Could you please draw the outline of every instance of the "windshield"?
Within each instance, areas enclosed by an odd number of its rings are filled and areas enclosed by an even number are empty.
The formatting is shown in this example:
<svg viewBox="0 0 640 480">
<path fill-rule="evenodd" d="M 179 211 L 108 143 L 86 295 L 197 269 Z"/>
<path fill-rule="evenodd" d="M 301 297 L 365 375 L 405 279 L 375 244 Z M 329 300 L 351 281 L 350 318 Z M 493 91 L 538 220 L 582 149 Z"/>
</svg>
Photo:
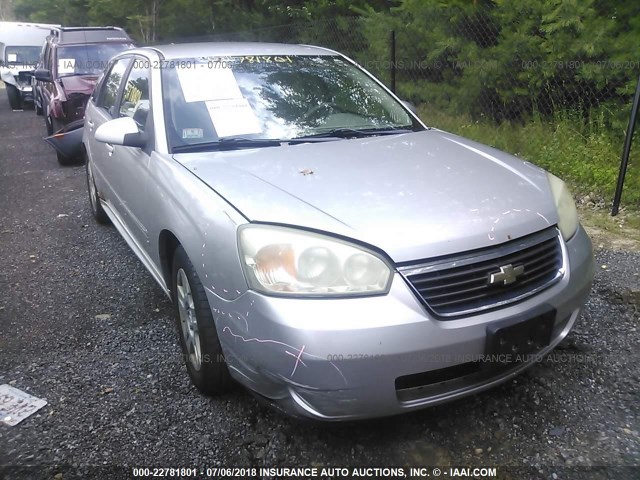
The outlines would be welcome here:
<svg viewBox="0 0 640 480">
<path fill-rule="evenodd" d="M 338 56 L 244 56 L 238 57 L 184 59 L 177 61 L 165 61 L 163 67 L 163 94 L 168 141 L 172 148 L 186 145 L 216 142 L 221 138 L 238 137 L 245 139 L 268 139 L 289 140 L 304 137 L 323 135 L 331 136 L 337 130 L 356 132 L 403 129 L 416 130 L 424 129 L 409 113 L 374 80 L 362 71 Z"/>
<path fill-rule="evenodd" d="M 35 66 L 38 60 L 41 48 L 37 46 L 7 46 L 5 49 L 5 61 L 7 65 L 26 65 Z"/>
<path fill-rule="evenodd" d="M 104 69 L 111 58 L 118 53 L 122 51 L 133 47 L 133 45 L 128 43 L 109 43 L 105 44 L 89 44 L 59 47 L 57 50 L 57 73 L 58 77 L 63 77 L 73 75 L 99 75 Z"/>
</svg>

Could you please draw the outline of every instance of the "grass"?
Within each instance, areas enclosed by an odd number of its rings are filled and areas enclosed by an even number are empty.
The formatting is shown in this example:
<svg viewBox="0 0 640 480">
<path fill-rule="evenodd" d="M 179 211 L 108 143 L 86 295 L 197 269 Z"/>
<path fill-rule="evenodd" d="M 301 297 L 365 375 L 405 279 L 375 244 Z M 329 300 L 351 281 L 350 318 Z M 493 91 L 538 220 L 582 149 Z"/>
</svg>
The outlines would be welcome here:
<svg viewBox="0 0 640 480">
<path fill-rule="evenodd" d="M 545 119 L 535 115 L 527 122 L 505 122 L 498 125 L 489 120 L 474 120 L 465 115 L 457 115 L 430 108 L 423 104 L 419 110 L 420 117 L 430 125 L 486 144 L 528 160 L 548 170 L 566 181 L 578 198 L 588 194 L 593 198 L 603 198 L 609 207 L 614 194 L 624 138 L 622 132 L 613 133 L 607 125 L 603 115 L 597 115 L 587 121 L 579 114 L 572 112 L 561 112 L 551 119 Z M 634 160 L 634 149 L 632 149 L 622 200 L 629 210 L 638 210 L 640 206 L 640 162 Z M 634 142 L 637 153 L 639 139 Z"/>
</svg>

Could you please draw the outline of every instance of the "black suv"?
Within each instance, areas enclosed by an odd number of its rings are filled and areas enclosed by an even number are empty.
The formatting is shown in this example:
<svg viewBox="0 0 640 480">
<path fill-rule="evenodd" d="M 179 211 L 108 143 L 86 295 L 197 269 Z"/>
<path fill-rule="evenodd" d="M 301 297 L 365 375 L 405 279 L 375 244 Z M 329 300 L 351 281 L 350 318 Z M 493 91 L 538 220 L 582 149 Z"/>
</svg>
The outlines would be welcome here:
<svg viewBox="0 0 640 480">
<path fill-rule="evenodd" d="M 112 56 L 124 50 L 134 47 L 134 43 L 123 29 L 116 27 L 59 27 L 51 30 L 51 34 L 45 40 L 35 74 L 34 96 L 36 114 L 44 116 L 48 134 L 52 135 L 79 125 L 84 116 L 84 109 L 99 76 Z M 61 164 L 71 163 L 75 160 L 58 152 L 58 159 Z"/>
</svg>

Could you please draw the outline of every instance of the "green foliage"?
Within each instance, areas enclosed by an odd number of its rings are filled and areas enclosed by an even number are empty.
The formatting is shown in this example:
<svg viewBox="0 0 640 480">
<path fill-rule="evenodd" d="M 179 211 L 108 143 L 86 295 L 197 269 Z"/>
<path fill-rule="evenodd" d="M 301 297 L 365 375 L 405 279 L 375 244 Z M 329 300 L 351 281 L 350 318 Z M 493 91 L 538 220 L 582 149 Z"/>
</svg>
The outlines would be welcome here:
<svg viewBox="0 0 640 480">
<path fill-rule="evenodd" d="M 582 190 L 594 190 L 610 196 L 614 187 L 622 141 L 640 68 L 637 52 L 640 41 L 640 2 L 622 0 L 292 0 L 67 0 L 11 0 L 16 19 L 73 25 L 120 25 L 142 43 L 211 39 L 271 41 L 318 44 L 344 52 L 390 85 L 390 33 L 396 32 L 396 78 L 398 95 L 423 107 L 425 119 L 437 125 L 524 156 L 573 182 Z M 640 197 L 640 175 L 631 168 L 624 197 L 636 202 Z"/>
<path fill-rule="evenodd" d="M 613 199 L 622 148 L 622 132 L 612 132 L 607 117 L 607 112 L 603 109 L 594 110 L 587 121 L 580 111 L 564 111 L 555 114 L 550 118 L 535 114 L 523 122 L 504 122 L 497 124 L 488 119 L 474 119 L 467 115 L 455 115 L 431 106 L 423 105 L 420 109 L 420 116 L 430 125 L 495 147 L 532 162 L 550 171 L 570 184 L 575 194 L 581 195 L 592 192 L 609 200 Z M 638 205 L 640 201 L 640 164 L 632 161 L 639 156 L 632 153 L 631 165 L 625 181 L 624 203 Z"/>
<path fill-rule="evenodd" d="M 510 0 L 445 2 L 436 0 L 401 0 L 391 13 L 368 10 L 362 12 L 366 19 L 364 33 L 369 41 L 370 57 L 379 58 L 388 55 L 388 32 L 395 29 L 397 36 L 398 82 L 403 85 L 400 94 L 413 96 L 413 100 L 434 103 L 458 113 L 471 113 L 474 117 L 487 116 L 499 121 L 522 118 L 534 111 L 549 115 L 560 109 L 579 109 L 586 113 L 593 107 L 610 100 L 629 101 L 640 69 L 639 59 L 633 56 L 640 41 L 640 4 L 618 1 L 612 3 L 594 0 Z"/>
<path fill-rule="evenodd" d="M 0 3 L 0 21 L 10 21 L 14 19 L 14 9 L 13 0 L 2 0 Z"/>
<path fill-rule="evenodd" d="M 14 0 L 14 9 L 15 17 L 19 20 L 28 20 L 36 22 L 58 24 L 62 24 L 71 26 L 88 24 L 89 20 L 87 13 L 86 0 Z"/>
</svg>

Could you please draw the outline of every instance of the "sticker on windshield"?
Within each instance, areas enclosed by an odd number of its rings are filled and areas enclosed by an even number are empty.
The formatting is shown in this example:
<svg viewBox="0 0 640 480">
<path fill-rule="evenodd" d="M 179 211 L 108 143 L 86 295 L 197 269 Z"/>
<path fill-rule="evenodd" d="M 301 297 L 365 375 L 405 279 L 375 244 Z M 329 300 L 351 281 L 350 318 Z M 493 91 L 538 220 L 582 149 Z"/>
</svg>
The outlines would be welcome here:
<svg viewBox="0 0 640 480">
<path fill-rule="evenodd" d="M 198 139 L 203 138 L 203 129 L 201 128 L 184 128 L 182 131 L 182 139 Z"/>
<path fill-rule="evenodd" d="M 188 103 L 192 102 L 218 100 L 233 99 L 241 99 L 242 95 L 232 70 L 229 68 L 209 68 L 208 64 L 199 63 L 192 66 L 192 68 L 177 68 L 178 76 L 185 99 Z"/>
<path fill-rule="evenodd" d="M 76 60 L 74 59 L 59 59 L 58 62 L 58 74 L 62 74 L 73 73 L 75 72 L 75 66 Z"/>
<path fill-rule="evenodd" d="M 17 54 L 13 53 L 8 53 L 7 56 L 7 61 L 10 62 L 17 62 Z"/>
<path fill-rule="evenodd" d="M 276 63 L 280 64 L 285 63 L 292 64 L 293 62 L 291 56 L 282 56 L 266 55 L 261 56 L 246 56 L 240 57 L 240 63 Z"/>
<path fill-rule="evenodd" d="M 261 129 L 260 122 L 246 99 L 242 98 L 239 99 L 221 100 L 209 101 L 205 102 L 214 127 L 218 137 L 224 137 L 240 135 L 260 133 Z"/>
</svg>

